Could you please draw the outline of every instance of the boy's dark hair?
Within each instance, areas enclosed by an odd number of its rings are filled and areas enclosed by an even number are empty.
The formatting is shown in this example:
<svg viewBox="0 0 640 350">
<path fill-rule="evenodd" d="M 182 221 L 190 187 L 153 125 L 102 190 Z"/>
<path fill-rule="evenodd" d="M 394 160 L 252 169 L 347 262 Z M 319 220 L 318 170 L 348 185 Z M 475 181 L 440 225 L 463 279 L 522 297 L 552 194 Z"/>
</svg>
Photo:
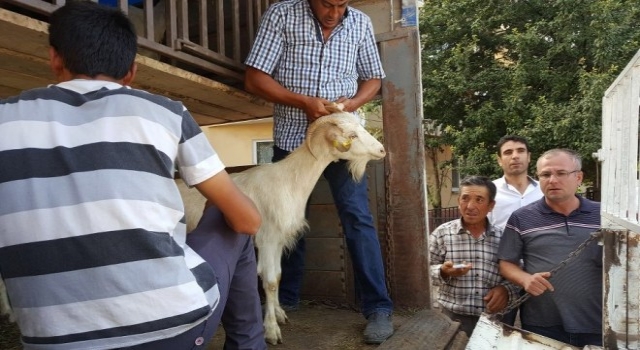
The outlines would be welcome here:
<svg viewBox="0 0 640 350">
<path fill-rule="evenodd" d="M 53 12 L 49 19 L 49 43 L 61 57 L 66 68 L 74 75 L 80 74 L 94 78 L 101 74 L 117 79 L 124 78 L 133 64 L 137 50 L 137 37 L 134 26 L 122 11 L 116 8 L 108 7 L 89 1 L 69 1 L 63 6 Z"/>
<path fill-rule="evenodd" d="M 531 152 L 530 151 L 529 145 L 527 139 L 521 136 L 513 135 L 506 135 L 502 137 L 501 137 L 496 146 L 497 148 L 497 152 L 498 156 L 501 156 L 501 147 L 507 142 L 511 141 L 521 143 L 525 145 L 527 152 Z"/>
<path fill-rule="evenodd" d="M 468 186 L 481 186 L 486 187 L 489 193 L 489 198 L 491 202 L 495 201 L 496 193 L 497 193 L 497 189 L 495 185 L 488 177 L 482 176 L 470 175 L 472 176 L 468 176 L 461 180 L 460 184 L 460 188 Z"/>
</svg>

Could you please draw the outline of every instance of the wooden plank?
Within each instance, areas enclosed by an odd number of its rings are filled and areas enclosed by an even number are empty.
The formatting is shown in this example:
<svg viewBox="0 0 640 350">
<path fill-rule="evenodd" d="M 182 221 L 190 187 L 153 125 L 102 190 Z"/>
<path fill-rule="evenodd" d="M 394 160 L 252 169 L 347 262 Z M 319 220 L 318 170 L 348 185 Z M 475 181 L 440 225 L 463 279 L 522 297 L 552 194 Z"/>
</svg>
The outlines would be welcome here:
<svg viewBox="0 0 640 350">
<path fill-rule="evenodd" d="M 325 204 L 323 205 L 312 205 L 309 211 L 308 221 L 310 227 L 310 231 L 307 237 L 343 238 L 342 231 L 336 208 L 334 204 Z"/>
<path fill-rule="evenodd" d="M 332 204 L 334 203 L 333 199 L 328 183 L 325 178 L 321 176 L 318 181 L 309 199 L 309 204 Z"/>
<path fill-rule="evenodd" d="M 334 271 L 343 272 L 345 268 L 344 251 L 343 239 L 339 238 L 320 238 L 306 237 L 305 269 L 309 271 L 315 270 L 328 271 Z"/>
<path fill-rule="evenodd" d="M 4 33 L 0 37 L 0 47 L 5 48 L 22 53 L 43 58 L 48 59 L 48 24 L 4 9 L 0 8 L 0 33 Z"/>
<path fill-rule="evenodd" d="M 13 71 L 8 71 L 0 68 L 0 85 L 5 86 L 0 90 L 9 92 L 13 91 L 17 91 L 17 93 L 13 93 L 9 95 L 0 95 L 0 98 L 3 98 L 18 94 L 19 93 L 24 90 L 39 87 L 43 87 L 47 85 L 52 83 L 52 81 L 35 76 L 23 74 Z"/>
<path fill-rule="evenodd" d="M 458 322 L 451 321 L 447 316 L 436 310 L 424 310 L 417 313 L 410 319 L 403 324 L 400 328 L 395 331 L 394 335 L 379 346 L 377 350 L 416 349 L 449 349 L 448 346 L 457 335 L 459 326 Z"/>
<path fill-rule="evenodd" d="M 18 94 L 23 90 L 10 87 L 0 85 L 0 99 L 7 97 L 18 95 Z"/>
<path fill-rule="evenodd" d="M 136 59 L 138 66 L 138 75 L 136 79 L 137 85 L 152 86 L 157 89 L 166 91 L 178 96 L 187 96 L 195 100 L 208 102 L 210 104 L 241 112 L 254 117 L 264 117 L 272 115 L 272 105 L 258 98 L 243 91 L 210 79 L 158 61 L 148 57 L 138 55 Z"/>
<path fill-rule="evenodd" d="M 345 297 L 344 274 L 340 272 L 330 271 L 306 271 L 303 282 L 302 292 L 303 296 L 303 299 L 315 299 L 330 300 L 340 302 L 345 302 Z"/>
<path fill-rule="evenodd" d="M 181 100 L 193 114 L 198 116 L 197 121 L 202 125 L 215 124 L 233 121 L 241 121 L 267 117 L 272 115 L 272 104 L 243 91 L 142 55 L 137 55 L 138 72 L 132 87 L 139 88 L 175 99 Z M 0 67 L 6 71 L 0 77 L 0 92 L 6 92 L 0 98 L 12 96 L 14 91 L 43 86 L 54 82 L 48 63 L 48 24 L 44 22 L 0 8 L 0 33 L 6 33 L 0 36 Z"/>
<path fill-rule="evenodd" d="M 208 115 L 201 114 L 190 110 L 190 112 L 193 117 L 200 126 L 204 126 L 223 123 L 225 120 L 215 117 Z"/>
</svg>

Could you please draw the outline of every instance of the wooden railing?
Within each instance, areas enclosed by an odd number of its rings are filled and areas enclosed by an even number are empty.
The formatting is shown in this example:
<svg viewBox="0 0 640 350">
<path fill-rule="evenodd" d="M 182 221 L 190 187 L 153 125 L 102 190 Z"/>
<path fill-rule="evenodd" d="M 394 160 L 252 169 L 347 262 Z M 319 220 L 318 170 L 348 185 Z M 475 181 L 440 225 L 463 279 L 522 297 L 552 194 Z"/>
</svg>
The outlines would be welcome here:
<svg viewBox="0 0 640 350">
<path fill-rule="evenodd" d="M 129 16 L 136 25 L 139 38 L 138 42 L 142 54 L 149 55 L 162 61 L 230 85 L 236 85 L 242 82 L 244 68 L 243 61 L 248 53 L 258 27 L 259 21 L 266 8 L 278 0 L 100 0 L 93 1 L 118 7 Z M 66 0 L 3 0 L 3 2 L 29 16 L 45 20 L 51 12 L 64 4 Z"/>
<path fill-rule="evenodd" d="M 639 50 L 604 94 L 602 102 L 602 147 L 596 154 L 601 163 L 602 172 L 601 191 L 601 205 L 602 231 L 604 248 L 603 271 L 604 288 L 603 327 L 605 349 L 638 349 L 640 336 L 640 266 L 637 262 L 640 258 L 640 224 L 639 220 L 640 208 L 639 142 L 640 94 L 640 52 Z"/>
<path fill-rule="evenodd" d="M 640 50 L 630 62 L 604 94 L 602 116 L 602 148 L 598 151 L 597 156 L 602 163 L 601 206 L 602 204 L 603 227 L 616 227 L 620 226 L 632 231 L 640 233 L 639 215 L 640 211 L 640 185 L 638 168 L 639 158 L 638 149 L 639 145 L 640 89 Z"/>
</svg>

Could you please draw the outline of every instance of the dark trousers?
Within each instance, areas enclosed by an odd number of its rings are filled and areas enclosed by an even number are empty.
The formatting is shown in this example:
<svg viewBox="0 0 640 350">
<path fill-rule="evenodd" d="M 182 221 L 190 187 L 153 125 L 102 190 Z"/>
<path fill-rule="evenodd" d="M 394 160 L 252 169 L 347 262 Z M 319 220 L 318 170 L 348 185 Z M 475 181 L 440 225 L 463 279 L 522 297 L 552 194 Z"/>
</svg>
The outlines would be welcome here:
<svg viewBox="0 0 640 350">
<path fill-rule="evenodd" d="M 340 161 L 329 164 L 323 173 L 329 184 L 342 226 L 347 246 L 352 262 L 355 278 L 356 293 L 360 300 L 362 313 L 366 317 L 375 312 L 381 312 L 392 313 L 393 305 L 387 291 L 384 268 L 381 250 L 377 234 L 369 208 L 366 177 L 359 182 L 354 181 L 346 165 L 347 161 Z M 304 235 L 290 253 L 284 253 L 281 261 L 282 273 L 279 288 L 279 299 L 281 304 L 292 305 L 298 304 L 304 271 L 304 258 L 306 245 Z M 273 162 L 283 159 L 290 153 L 274 146 Z"/>
<path fill-rule="evenodd" d="M 194 350 L 199 349 L 204 350 L 209 340 L 212 338 L 216 331 L 219 321 L 219 315 L 217 323 L 214 319 L 215 314 L 208 318 L 208 320 L 193 328 L 175 337 L 142 344 L 135 346 L 123 348 L 119 350 Z"/>
<path fill-rule="evenodd" d="M 476 326 L 476 325 L 479 320 L 479 316 L 465 315 L 454 313 L 441 306 L 442 313 L 449 317 L 452 321 L 456 321 L 460 323 L 460 331 L 464 331 L 469 338 L 472 334 Z"/>
<path fill-rule="evenodd" d="M 263 326 L 260 300 L 258 292 L 256 257 L 252 238 L 248 235 L 235 233 L 227 225 L 220 211 L 214 207 L 209 207 L 204 210 L 203 216 L 196 228 L 187 235 L 187 244 L 214 268 L 218 281 L 221 296 L 219 309 L 223 309 L 221 319 L 226 335 L 224 349 L 266 349 Z"/>
<path fill-rule="evenodd" d="M 126 350 L 171 350 L 204 349 L 211 340 L 219 325 L 222 321 L 226 336 L 224 349 L 262 350 L 267 348 L 265 343 L 260 302 L 258 293 L 256 260 L 253 242 L 250 236 L 233 232 L 227 225 L 220 211 L 214 207 L 207 207 L 196 229 L 187 235 L 187 245 L 201 256 L 214 269 L 218 282 L 220 293 L 219 305 L 206 322 L 178 336 L 128 348 Z"/>
<path fill-rule="evenodd" d="M 557 340 L 561 342 L 582 348 L 587 345 L 591 345 L 602 346 L 602 334 L 598 333 L 572 333 L 566 332 L 562 326 L 540 327 L 523 324 L 523 329 L 543 336 Z"/>
</svg>

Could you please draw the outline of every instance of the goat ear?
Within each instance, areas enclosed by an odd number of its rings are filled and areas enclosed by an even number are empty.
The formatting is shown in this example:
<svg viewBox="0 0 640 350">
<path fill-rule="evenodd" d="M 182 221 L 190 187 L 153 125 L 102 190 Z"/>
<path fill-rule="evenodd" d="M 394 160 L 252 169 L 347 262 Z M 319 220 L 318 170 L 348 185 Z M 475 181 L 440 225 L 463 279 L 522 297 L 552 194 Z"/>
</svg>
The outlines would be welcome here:
<svg viewBox="0 0 640 350">
<path fill-rule="evenodd" d="M 334 147 L 340 151 L 341 152 L 348 152 L 351 146 L 351 140 L 347 140 L 340 142 L 336 140 L 334 140 L 333 143 Z"/>
<path fill-rule="evenodd" d="M 343 137 L 339 134 L 335 132 L 332 132 L 329 136 L 330 139 L 334 148 L 341 152 L 346 152 L 350 150 L 351 144 L 351 139 L 345 138 Z"/>
</svg>

